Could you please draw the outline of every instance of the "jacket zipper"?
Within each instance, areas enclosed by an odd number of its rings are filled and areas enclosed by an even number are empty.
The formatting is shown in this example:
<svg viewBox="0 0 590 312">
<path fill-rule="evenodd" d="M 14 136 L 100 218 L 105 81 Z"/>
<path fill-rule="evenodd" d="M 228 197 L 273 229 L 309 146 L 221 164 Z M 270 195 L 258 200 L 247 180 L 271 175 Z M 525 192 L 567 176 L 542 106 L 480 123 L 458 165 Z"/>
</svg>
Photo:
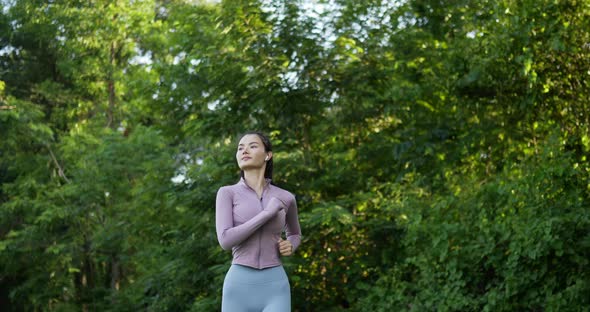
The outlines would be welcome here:
<svg viewBox="0 0 590 312">
<path fill-rule="evenodd" d="M 259 242 L 258 255 L 257 260 L 258 258 L 258 267 L 260 270 L 260 265 L 261 247 L 261 243 L 262 229 L 262 225 L 261 228 L 260 227 L 258 235 L 259 237 Z M 260 199 L 260 203 L 261 211 L 263 208 L 263 202 L 264 190 Z"/>
<path fill-rule="evenodd" d="M 260 270 L 260 265 L 261 245 L 262 227 L 261 227 L 258 232 L 258 240 L 259 244 L 258 249 L 258 255 L 257 259 L 258 263 L 258 267 Z M 264 187 L 260 199 L 259 197 L 260 208 L 261 212 L 264 209 L 263 204 L 263 199 L 266 191 L 269 186 L 269 185 L 268 181 L 267 183 Z M 255 190 L 248 185 L 246 184 L 247 187 L 258 196 Z"/>
<path fill-rule="evenodd" d="M 261 226 L 258 233 L 259 239 L 258 257 L 258 267 L 260 270 L 261 264 L 260 266 L 261 250 L 261 240 L 263 228 L 263 226 Z M 266 190 L 267 186 L 266 185 L 262 192 L 260 199 L 260 207 L 261 211 L 264 209 L 263 204 L 263 200 Z"/>
</svg>

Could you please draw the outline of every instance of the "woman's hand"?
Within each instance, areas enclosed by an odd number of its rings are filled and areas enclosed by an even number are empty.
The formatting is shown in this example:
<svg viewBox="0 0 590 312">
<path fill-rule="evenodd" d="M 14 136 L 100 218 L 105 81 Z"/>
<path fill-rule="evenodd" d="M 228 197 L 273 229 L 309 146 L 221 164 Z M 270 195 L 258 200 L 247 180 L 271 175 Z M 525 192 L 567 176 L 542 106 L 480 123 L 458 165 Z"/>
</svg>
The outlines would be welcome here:
<svg viewBox="0 0 590 312">
<path fill-rule="evenodd" d="M 283 202 L 279 199 L 275 197 L 272 197 L 264 210 L 267 210 L 273 213 L 273 214 L 277 214 L 280 210 L 284 210 L 285 208 L 285 206 Z"/>
<path fill-rule="evenodd" d="M 281 239 L 280 237 L 278 244 L 281 257 L 282 256 L 289 256 L 293 254 L 293 247 L 290 241 Z"/>
</svg>

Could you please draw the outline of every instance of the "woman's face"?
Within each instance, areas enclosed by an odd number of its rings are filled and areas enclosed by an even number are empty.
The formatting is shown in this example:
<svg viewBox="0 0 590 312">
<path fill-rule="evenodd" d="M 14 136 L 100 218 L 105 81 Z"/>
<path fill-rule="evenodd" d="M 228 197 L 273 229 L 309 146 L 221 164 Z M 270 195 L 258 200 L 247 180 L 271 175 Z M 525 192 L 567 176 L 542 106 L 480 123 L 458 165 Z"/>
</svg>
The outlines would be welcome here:
<svg viewBox="0 0 590 312">
<path fill-rule="evenodd" d="M 250 134 L 243 136 L 239 142 L 237 150 L 236 157 L 239 167 L 243 170 L 264 168 L 265 164 L 265 159 L 268 155 L 269 158 L 273 156 L 265 151 L 265 147 L 261 140 L 259 136 L 255 134 Z"/>
</svg>

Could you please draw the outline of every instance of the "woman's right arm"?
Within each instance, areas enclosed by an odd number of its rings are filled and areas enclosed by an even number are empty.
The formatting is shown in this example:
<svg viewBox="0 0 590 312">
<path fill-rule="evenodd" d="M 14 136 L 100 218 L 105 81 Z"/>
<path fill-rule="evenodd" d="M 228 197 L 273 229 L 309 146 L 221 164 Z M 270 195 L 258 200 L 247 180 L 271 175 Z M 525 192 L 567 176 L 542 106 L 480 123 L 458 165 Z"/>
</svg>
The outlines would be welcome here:
<svg viewBox="0 0 590 312">
<path fill-rule="evenodd" d="M 284 204 L 276 198 L 272 198 L 264 209 L 251 219 L 240 225 L 234 227 L 233 212 L 233 193 L 228 189 L 223 187 L 218 190 L 216 201 L 216 229 L 218 241 L 224 250 L 230 250 L 237 245 L 249 237 L 259 228 L 271 218 L 276 215 L 278 211 L 284 208 Z"/>
</svg>

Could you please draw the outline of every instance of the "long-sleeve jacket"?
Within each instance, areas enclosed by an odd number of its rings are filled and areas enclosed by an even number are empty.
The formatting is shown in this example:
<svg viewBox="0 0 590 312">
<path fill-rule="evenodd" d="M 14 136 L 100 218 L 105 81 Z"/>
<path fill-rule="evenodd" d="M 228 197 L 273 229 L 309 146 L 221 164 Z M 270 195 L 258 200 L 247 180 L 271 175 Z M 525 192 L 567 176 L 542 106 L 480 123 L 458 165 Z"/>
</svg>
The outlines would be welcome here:
<svg viewBox="0 0 590 312">
<path fill-rule="evenodd" d="M 233 259 L 232 264 L 239 264 L 259 269 L 281 265 L 278 244 L 282 231 L 286 231 L 286 236 L 293 246 L 293 250 L 297 249 L 301 241 L 301 234 L 295 197 L 290 192 L 273 185 L 267 180 L 260 199 L 257 194 L 242 178 L 237 184 L 222 187 L 218 190 L 216 202 L 216 230 L 219 243 L 224 250 L 232 249 Z"/>
</svg>

